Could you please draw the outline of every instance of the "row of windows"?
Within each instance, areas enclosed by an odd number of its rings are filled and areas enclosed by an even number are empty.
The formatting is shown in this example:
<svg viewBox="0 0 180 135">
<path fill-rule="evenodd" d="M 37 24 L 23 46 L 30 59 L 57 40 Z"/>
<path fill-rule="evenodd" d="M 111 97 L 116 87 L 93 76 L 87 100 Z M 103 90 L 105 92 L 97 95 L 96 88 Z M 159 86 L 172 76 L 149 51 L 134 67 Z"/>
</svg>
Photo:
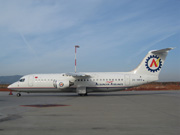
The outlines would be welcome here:
<svg viewBox="0 0 180 135">
<path fill-rule="evenodd" d="M 77 81 L 123 81 L 123 79 L 76 79 L 78 80 L 74 80 Z M 36 82 L 40 81 L 38 82 L 43 81 L 52 81 L 55 79 L 35 79 Z M 132 79 L 132 81 L 145 81 L 142 79 Z M 23 78 L 18 81 L 23 82 L 26 80 Z"/>
<path fill-rule="evenodd" d="M 35 81 L 53 81 L 55 79 L 35 79 Z"/>
<path fill-rule="evenodd" d="M 78 80 L 74 80 L 77 81 L 123 81 L 123 79 L 76 79 Z M 41 81 L 52 81 L 55 79 L 35 79 L 35 81 L 38 81 L 36 82 Z M 142 79 L 132 79 L 132 81 L 145 81 Z M 18 81 L 23 82 L 26 80 L 23 78 Z"/>
<path fill-rule="evenodd" d="M 76 79 L 78 80 L 74 80 L 77 81 L 123 81 L 123 79 Z M 55 79 L 35 79 L 35 81 L 53 81 Z"/>
<path fill-rule="evenodd" d="M 96 85 L 121 85 L 122 87 L 123 83 L 96 83 Z"/>
<path fill-rule="evenodd" d="M 76 79 L 78 80 L 74 80 L 77 81 L 123 81 L 123 79 Z"/>
</svg>

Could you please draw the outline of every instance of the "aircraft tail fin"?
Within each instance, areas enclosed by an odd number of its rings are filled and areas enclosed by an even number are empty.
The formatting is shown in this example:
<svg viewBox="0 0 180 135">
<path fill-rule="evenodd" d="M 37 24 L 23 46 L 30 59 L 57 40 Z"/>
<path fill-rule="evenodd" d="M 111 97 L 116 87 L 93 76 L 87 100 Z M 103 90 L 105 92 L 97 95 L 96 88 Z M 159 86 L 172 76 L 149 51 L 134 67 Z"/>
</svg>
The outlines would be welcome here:
<svg viewBox="0 0 180 135">
<path fill-rule="evenodd" d="M 137 68 L 132 71 L 135 74 L 144 74 L 148 75 L 157 76 L 157 78 L 159 74 L 163 65 L 167 55 L 170 50 L 175 49 L 173 48 L 165 48 L 167 49 L 155 50 L 149 51 L 148 53 Z"/>
</svg>

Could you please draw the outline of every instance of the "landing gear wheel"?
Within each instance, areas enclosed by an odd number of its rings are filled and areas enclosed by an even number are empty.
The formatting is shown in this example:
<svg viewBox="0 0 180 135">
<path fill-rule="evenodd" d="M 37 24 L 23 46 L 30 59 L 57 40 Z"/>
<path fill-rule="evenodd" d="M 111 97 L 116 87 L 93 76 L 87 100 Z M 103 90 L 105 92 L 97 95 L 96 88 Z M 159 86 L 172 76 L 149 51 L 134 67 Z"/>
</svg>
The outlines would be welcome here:
<svg viewBox="0 0 180 135">
<path fill-rule="evenodd" d="M 79 96 L 87 96 L 89 94 L 86 93 L 84 94 L 79 94 Z"/>
<path fill-rule="evenodd" d="M 16 96 L 19 97 L 21 96 L 21 93 L 17 93 Z"/>
<path fill-rule="evenodd" d="M 76 92 L 77 92 L 79 96 L 86 96 L 87 94 L 87 92 L 86 87 L 78 87 L 76 88 Z"/>
</svg>

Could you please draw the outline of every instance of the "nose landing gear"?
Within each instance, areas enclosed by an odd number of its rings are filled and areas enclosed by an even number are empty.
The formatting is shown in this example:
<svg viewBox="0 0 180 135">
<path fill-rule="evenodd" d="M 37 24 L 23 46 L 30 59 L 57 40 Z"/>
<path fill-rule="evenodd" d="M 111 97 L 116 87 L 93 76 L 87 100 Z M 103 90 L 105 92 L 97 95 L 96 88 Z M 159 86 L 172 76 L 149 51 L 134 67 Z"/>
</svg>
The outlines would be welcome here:
<svg viewBox="0 0 180 135">
<path fill-rule="evenodd" d="M 16 96 L 19 97 L 21 96 L 21 93 L 17 93 Z"/>
</svg>

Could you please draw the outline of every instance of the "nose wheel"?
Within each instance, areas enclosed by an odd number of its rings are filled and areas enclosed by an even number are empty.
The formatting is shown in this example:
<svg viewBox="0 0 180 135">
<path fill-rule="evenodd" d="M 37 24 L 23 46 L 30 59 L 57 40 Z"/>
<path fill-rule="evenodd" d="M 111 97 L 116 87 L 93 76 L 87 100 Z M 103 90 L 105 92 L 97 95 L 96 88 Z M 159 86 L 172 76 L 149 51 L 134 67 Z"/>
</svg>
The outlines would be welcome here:
<svg viewBox="0 0 180 135">
<path fill-rule="evenodd" d="M 19 97 L 21 96 L 21 93 L 17 93 L 16 96 Z"/>
</svg>

